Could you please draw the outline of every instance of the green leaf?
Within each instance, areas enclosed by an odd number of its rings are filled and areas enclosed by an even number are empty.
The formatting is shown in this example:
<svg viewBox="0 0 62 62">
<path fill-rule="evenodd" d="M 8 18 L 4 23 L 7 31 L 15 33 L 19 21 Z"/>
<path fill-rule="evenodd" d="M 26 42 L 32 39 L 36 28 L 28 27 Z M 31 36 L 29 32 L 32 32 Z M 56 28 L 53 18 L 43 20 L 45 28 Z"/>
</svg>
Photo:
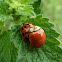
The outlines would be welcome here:
<svg viewBox="0 0 62 62">
<path fill-rule="evenodd" d="M 11 23 L 6 23 L 12 21 L 13 19 L 12 15 L 10 14 L 8 9 L 9 7 L 9 6 L 4 0 L 0 0 L 0 27 L 1 33 L 0 34 L 2 34 L 5 30 L 9 29 L 7 28 L 11 26 L 9 26 L 10 24 Z"/>
<path fill-rule="evenodd" d="M 30 46 L 31 48 L 30 44 L 26 45 L 26 40 L 25 42 L 22 36 L 23 35 L 19 35 L 20 31 L 20 25 L 16 25 L 12 28 L 12 32 L 11 37 L 13 44 L 14 42 L 15 47 L 19 48 L 18 49 L 18 55 L 16 61 L 18 62 L 22 62 L 20 61 L 25 62 L 62 62 L 62 49 L 59 47 L 58 46 L 60 43 L 58 39 L 55 39 L 60 35 L 53 29 L 51 29 L 55 26 L 51 23 L 49 23 L 48 19 L 44 18 L 43 19 L 41 15 L 39 15 L 35 18 L 28 18 L 28 19 L 23 21 L 23 22 L 27 22 L 32 23 L 43 28 L 45 30 L 46 36 L 46 41 L 44 45 L 40 48 L 32 48 L 30 51 Z M 46 23 L 46 27 L 45 25 Z"/>
<path fill-rule="evenodd" d="M 3 27 L 3 23 L 4 22 L 0 21 L 0 31 Z"/>
<path fill-rule="evenodd" d="M 10 56 L 11 58 L 10 53 L 10 33 L 9 32 L 5 32 L 4 35 L 0 35 L 0 62 L 10 62 Z"/>
<path fill-rule="evenodd" d="M 11 55 L 11 59 L 10 62 L 16 62 L 17 57 L 18 53 L 18 48 L 15 47 L 13 42 L 11 42 L 11 53 L 10 51 Z"/>
<path fill-rule="evenodd" d="M 17 15 L 28 16 L 34 16 L 35 14 L 33 10 L 33 7 L 30 5 L 20 4 L 22 3 L 14 1 L 10 4 L 9 11 L 13 13 L 13 15 Z M 26 10 L 26 8 L 27 8 L 27 9 Z"/>
<path fill-rule="evenodd" d="M 11 33 L 11 37 L 10 37 L 12 44 L 13 42 L 15 47 L 18 47 L 20 42 L 19 40 L 21 40 L 19 35 L 20 33 L 20 25 L 16 25 L 18 24 L 14 25 L 14 27 L 12 27 Z M 15 29 L 16 29 L 16 30 L 15 31 Z M 14 41 L 15 41 L 16 42 L 14 42 Z"/>
<path fill-rule="evenodd" d="M 36 1 L 38 0 L 13 0 L 19 2 L 23 4 L 32 4 Z"/>
<path fill-rule="evenodd" d="M 34 11 L 36 14 L 40 14 L 41 12 L 40 3 L 41 5 L 41 0 L 39 0 L 35 2 L 34 3 L 33 5 Z"/>
<path fill-rule="evenodd" d="M 20 43 L 20 39 L 22 42 L 20 35 L 19 37 L 20 31 L 19 33 L 20 27 L 20 25 L 14 25 L 16 26 L 12 27 L 11 36 L 10 34 L 11 46 L 11 62 L 17 62 L 18 54 L 19 47 Z M 16 30 L 15 31 L 15 29 L 16 29 Z"/>
<path fill-rule="evenodd" d="M 9 15 L 8 12 L 8 4 L 1 0 L 0 3 L 0 21 L 3 21 L 12 20 L 13 18 L 10 13 Z"/>
<path fill-rule="evenodd" d="M 21 7 L 19 8 L 18 9 L 16 13 L 18 16 L 18 14 L 21 15 L 26 16 L 24 15 L 29 16 L 35 16 L 35 12 L 34 14 L 33 9 L 30 5 L 25 5 L 22 9 Z M 26 10 L 26 8 L 27 8 L 27 9 Z"/>
</svg>

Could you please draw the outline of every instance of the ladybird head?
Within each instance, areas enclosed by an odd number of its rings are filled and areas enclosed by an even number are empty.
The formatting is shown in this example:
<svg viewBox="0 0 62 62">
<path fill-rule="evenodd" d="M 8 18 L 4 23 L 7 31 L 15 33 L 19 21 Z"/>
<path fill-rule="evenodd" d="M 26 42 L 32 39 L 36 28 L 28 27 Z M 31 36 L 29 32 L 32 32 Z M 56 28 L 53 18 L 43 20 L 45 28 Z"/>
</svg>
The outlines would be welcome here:
<svg viewBox="0 0 62 62">
<path fill-rule="evenodd" d="M 39 26 L 32 26 L 34 27 L 30 28 L 30 32 L 35 32 L 41 29 Z"/>
</svg>

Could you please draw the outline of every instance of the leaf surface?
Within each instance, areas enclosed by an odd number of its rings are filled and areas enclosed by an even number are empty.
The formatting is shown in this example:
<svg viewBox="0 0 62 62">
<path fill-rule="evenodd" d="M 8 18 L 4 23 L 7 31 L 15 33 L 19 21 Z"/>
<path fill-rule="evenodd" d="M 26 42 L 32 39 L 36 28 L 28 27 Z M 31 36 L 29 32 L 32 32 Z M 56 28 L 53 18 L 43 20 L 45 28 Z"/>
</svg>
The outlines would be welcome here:
<svg viewBox="0 0 62 62">
<path fill-rule="evenodd" d="M 4 21 L 11 20 L 14 18 L 10 15 L 12 14 L 8 14 L 8 4 L 7 4 L 2 0 L 0 2 L 0 21 Z"/>
<path fill-rule="evenodd" d="M 9 32 L 5 32 L 5 34 L 4 35 L 0 35 L 0 62 L 10 62 L 10 57 L 11 59 L 10 52 L 10 33 Z"/>
</svg>

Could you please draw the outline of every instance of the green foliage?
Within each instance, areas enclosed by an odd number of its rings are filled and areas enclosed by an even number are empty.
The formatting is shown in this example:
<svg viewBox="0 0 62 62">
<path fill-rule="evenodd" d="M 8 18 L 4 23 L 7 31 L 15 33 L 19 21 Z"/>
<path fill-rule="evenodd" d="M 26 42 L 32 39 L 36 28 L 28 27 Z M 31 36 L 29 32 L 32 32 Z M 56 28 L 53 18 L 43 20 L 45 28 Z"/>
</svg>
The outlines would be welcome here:
<svg viewBox="0 0 62 62">
<path fill-rule="evenodd" d="M 0 31 L 3 27 L 3 22 L 0 21 Z"/>
<path fill-rule="evenodd" d="M 16 15 L 20 15 L 25 16 L 23 15 L 28 16 L 32 16 L 33 15 L 34 17 L 35 13 L 34 14 L 33 9 L 31 5 L 28 5 L 22 4 L 18 2 L 15 2 L 15 1 L 11 3 L 9 9 L 9 11 Z M 26 8 L 27 8 L 27 9 L 26 10 Z"/>
<path fill-rule="evenodd" d="M 12 14 L 8 14 L 8 6 L 4 1 L 0 1 L 0 21 L 4 21 L 11 20 L 13 19 L 11 15 Z"/>
<path fill-rule="evenodd" d="M 41 12 L 41 7 L 40 9 L 41 4 L 41 0 L 36 1 L 33 5 L 34 9 L 34 11 L 36 14 L 40 14 Z"/>
<path fill-rule="evenodd" d="M 23 4 L 32 4 L 35 3 L 33 2 L 38 0 L 36 0 L 13 0 L 19 2 Z"/>
<path fill-rule="evenodd" d="M 10 40 L 10 33 L 9 32 L 5 32 L 5 34 L 4 35 L 0 35 L 0 62 L 10 62 L 10 56 L 11 58 L 10 53 L 10 46 L 11 48 L 10 43 L 11 45 Z"/>
<path fill-rule="evenodd" d="M 4 18 L 4 21 L 2 17 L 0 19 L 1 19 L 0 22 L 0 31 L 5 33 L 2 34 L 2 36 L 0 32 L 0 62 L 62 62 L 62 49 L 59 47 L 58 46 L 60 43 L 57 38 L 59 35 L 53 28 L 54 28 L 54 24 L 53 24 L 48 21 L 50 19 L 44 18 L 43 19 L 41 15 L 36 15 L 36 17 L 34 18 L 30 18 L 31 15 L 32 17 L 34 13 L 39 14 L 40 12 L 38 13 L 35 11 L 36 9 L 33 10 L 32 4 L 34 3 L 34 7 L 35 9 L 35 7 L 37 5 L 33 2 L 37 0 L 1 0 L 0 3 L 1 3 L 0 6 L 2 13 L 0 12 L 3 16 Z M 25 41 L 20 33 L 20 28 L 22 23 L 27 23 L 27 22 L 31 23 L 35 25 L 39 26 L 44 29 L 44 30 L 46 34 L 46 41 L 44 45 L 40 48 L 35 48 L 29 49 L 31 48 L 30 43 L 27 45 L 26 46 L 26 41 Z M 8 18 L 5 19 L 5 17 L 6 17 Z M 6 16 L 7 14 L 8 16 L 8 17 Z M 39 0 L 38 3 L 39 5 Z M 3 8 L 2 6 L 3 4 Z M 39 7 L 38 5 L 37 7 Z M 38 9 L 37 11 L 39 11 Z"/>
<path fill-rule="evenodd" d="M 33 2 L 37 0 L 27 1 L 23 0 L 25 1 L 20 0 L 16 1 L 17 0 L 1 0 L 0 3 L 0 20 L 2 24 L 0 24 L 1 29 L 0 27 L 1 33 L 2 33 L 10 28 L 11 29 L 12 24 L 19 23 L 17 24 L 21 24 L 21 20 L 24 19 L 26 19 L 27 17 L 36 16 L 35 11 L 34 13 L 32 5 L 26 4 L 25 5 L 26 1 L 28 4 L 30 2 L 35 3 Z M 23 3 L 22 4 L 22 2 L 23 2 Z M 27 8 L 27 9 L 26 10 L 26 8 Z M 25 17 L 26 18 L 24 18 L 24 17 Z"/>
</svg>

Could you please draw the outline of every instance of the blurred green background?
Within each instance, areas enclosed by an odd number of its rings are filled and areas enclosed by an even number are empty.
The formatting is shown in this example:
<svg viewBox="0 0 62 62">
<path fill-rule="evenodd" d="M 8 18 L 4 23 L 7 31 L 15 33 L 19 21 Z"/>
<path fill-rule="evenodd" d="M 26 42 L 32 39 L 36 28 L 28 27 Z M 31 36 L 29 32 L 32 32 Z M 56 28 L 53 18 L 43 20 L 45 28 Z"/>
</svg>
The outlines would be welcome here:
<svg viewBox="0 0 62 62">
<path fill-rule="evenodd" d="M 41 8 L 42 16 L 45 17 L 49 18 L 49 20 L 55 24 L 55 28 L 57 32 L 58 31 L 60 34 L 60 36 L 58 38 L 61 43 L 60 45 L 62 48 L 62 0 L 41 0 Z"/>
</svg>

